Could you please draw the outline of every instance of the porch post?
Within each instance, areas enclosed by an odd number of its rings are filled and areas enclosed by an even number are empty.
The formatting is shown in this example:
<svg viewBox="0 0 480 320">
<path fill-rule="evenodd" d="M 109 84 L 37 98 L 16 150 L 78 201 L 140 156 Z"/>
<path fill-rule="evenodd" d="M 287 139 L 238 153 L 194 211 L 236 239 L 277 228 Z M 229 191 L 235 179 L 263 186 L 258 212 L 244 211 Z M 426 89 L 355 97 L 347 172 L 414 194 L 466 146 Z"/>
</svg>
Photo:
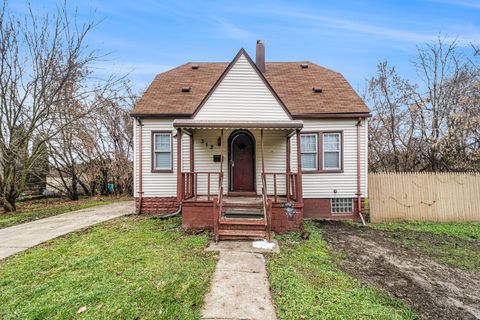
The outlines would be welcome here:
<svg viewBox="0 0 480 320">
<path fill-rule="evenodd" d="M 287 143 L 286 148 L 286 172 L 289 173 L 291 172 L 291 139 L 287 132 L 287 136 L 286 143 Z"/>
<path fill-rule="evenodd" d="M 301 155 L 300 144 L 301 146 L 300 139 L 300 131 L 298 128 L 296 131 L 297 155 L 297 159 L 298 175 L 297 187 L 298 197 L 300 199 L 296 200 L 303 204 L 303 197 L 302 178 L 302 172 L 301 159 Z"/>
<path fill-rule="evenodd" d="M 221 129 L 221 138 L 220 136 L 221 142 L 221 149 L 220 166 L 220 172 L 219 183 L 219 187 L 221 186 L 220 183 L 223 183 L 223 169 L 224 151 L 223 153 L 224 147 L 224 129 Z"/>
<path fill-rule="evenodd" d="M 190 142 L 190 161 L 190 172 L 193 172 L 194 170 L 194 140 L 193 133 L 189 136 Z"/>
<path fill-rule="evenodd" d="M 263 137 L 264 135 L 264 131 L 262 128 L 260 132 L 261 134 L 261 152 L 262 168 L 262 176 L 264 175 L 265 171 L 264 154 L 264 141 Z"/>
<path fill-rule="evenodd" d="M 267 196 L 267 192 L 266 181 L 265 172 L 264 153 L 264 131 L 262 128 L 260 131 L 261 149 L 261 154 L 262 172 L 261 176 L 262 186 L 262 195 L 263 193 L 266 197 Z"/>
<path fill-rule="evenodd" d="M 286 144 L 287 142 L 286 151 L 286 176 L 285 174 L 286 182 L 286 196 L 288 202 L 290 199 L 291 185 L 290 187 L 291 180 L 291 176 L 288 174 L 291 173 L 291 138 L 287 131 L 287 135 Z"/>
<path fill-rule="evenodd" d="M 183 192 L 182 173 L 182 151 L 181 153 L 182 147 L 182 133 L 181 129 L 177 129 L 177 200 L 180 204 L 183 198 Z"/>
</svg>

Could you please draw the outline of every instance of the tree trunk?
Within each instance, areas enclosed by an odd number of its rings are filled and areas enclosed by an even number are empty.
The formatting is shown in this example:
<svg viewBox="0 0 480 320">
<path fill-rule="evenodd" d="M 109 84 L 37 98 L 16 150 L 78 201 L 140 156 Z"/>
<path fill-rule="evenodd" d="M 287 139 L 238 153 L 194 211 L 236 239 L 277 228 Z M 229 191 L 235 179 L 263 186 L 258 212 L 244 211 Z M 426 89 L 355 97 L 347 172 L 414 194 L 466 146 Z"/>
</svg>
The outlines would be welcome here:
<svg viewBox="0 0 480 320">
<path fill-rule="evenodd" d="M 14 212 L 17 210 L 16 205 L 16 199 L 15 197 L 9 196 L 8 199 L 1 197 L 0 198 L 0 203 L 6 213 Z"/>
</svg>

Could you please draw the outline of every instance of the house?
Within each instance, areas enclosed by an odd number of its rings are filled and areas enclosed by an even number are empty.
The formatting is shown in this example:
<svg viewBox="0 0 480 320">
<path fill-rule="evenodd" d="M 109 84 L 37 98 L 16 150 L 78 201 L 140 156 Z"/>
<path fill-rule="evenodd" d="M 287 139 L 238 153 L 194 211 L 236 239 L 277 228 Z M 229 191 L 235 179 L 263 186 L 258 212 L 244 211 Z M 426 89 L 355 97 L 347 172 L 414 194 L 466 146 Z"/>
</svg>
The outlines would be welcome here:
<svg viewBox="0 0 480 320">
<path fill-rule="evenodd" d="M 213 228 L 216 238 L 255 238 L 268 236 L 271 230 L 279 233 L 300 228 L 304 218 L 349 219 L 360 219 L 367 190 L 367 122 L 370 116 L 368 108 L 341 74 L 308 61 L 296 62 L 265 62 L 265 49 L 263 41 L 257 41 L 255 63 L 244 49 L 240 50 L 230 63 L 224 62 L 213 63 L 189 62 L 156 76 L 131 113 L 135 120 L 134 189 L 137 209 L 140 213 L 161 214 L 181 210 L 184 228 Z"/>
</svg>

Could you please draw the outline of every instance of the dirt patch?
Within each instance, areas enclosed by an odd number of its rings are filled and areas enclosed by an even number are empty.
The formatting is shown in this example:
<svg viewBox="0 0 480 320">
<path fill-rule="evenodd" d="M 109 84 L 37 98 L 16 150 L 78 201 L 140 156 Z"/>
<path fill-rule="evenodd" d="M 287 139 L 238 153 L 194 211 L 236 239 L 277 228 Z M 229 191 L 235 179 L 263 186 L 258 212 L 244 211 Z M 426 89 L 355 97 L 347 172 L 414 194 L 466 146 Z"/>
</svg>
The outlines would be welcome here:
<svg viewBox="0 0 480 320">
<path fill-rule="evenodd" d="M 480 273 L 467 271 L 442 265 L 413 249 L 402 247 L 396 243 L 401 234 L 393 232 L 382 231 L 370 228 L 361 228 L 339 222 L 320 222 L 319 227 L 323 230 L 323 235 L 332 250 L 345 252 L 346 258 L 339 263 L 342 269 L 357 278 L 370 283 L 394 296 L 403 300 L 408 304 L 424 319 L 480 319 Z M 432 242 L 436 241 L 432 235 Z"/>
</svg>

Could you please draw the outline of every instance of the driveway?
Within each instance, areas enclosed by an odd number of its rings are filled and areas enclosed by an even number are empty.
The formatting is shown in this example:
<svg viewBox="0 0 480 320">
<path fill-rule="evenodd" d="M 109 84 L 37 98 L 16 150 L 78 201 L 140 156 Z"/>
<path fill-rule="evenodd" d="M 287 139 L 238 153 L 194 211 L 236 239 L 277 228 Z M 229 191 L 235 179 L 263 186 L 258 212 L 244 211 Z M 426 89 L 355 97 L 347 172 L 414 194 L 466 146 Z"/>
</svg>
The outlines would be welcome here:
<svg viewBox="0 0 480 320">
<path fill-rule="evenodd" d="M 0 260 L 16 253 L 20 252 L 44 242 L 69 233 L 75 231 L 89 227 L 98 223 L 122 216 L 135 213 L 134 201 L 122 201 L 116 203 L 89 208 L 58 215 L 11 227 L 0 229 Z"/>
</svg>

